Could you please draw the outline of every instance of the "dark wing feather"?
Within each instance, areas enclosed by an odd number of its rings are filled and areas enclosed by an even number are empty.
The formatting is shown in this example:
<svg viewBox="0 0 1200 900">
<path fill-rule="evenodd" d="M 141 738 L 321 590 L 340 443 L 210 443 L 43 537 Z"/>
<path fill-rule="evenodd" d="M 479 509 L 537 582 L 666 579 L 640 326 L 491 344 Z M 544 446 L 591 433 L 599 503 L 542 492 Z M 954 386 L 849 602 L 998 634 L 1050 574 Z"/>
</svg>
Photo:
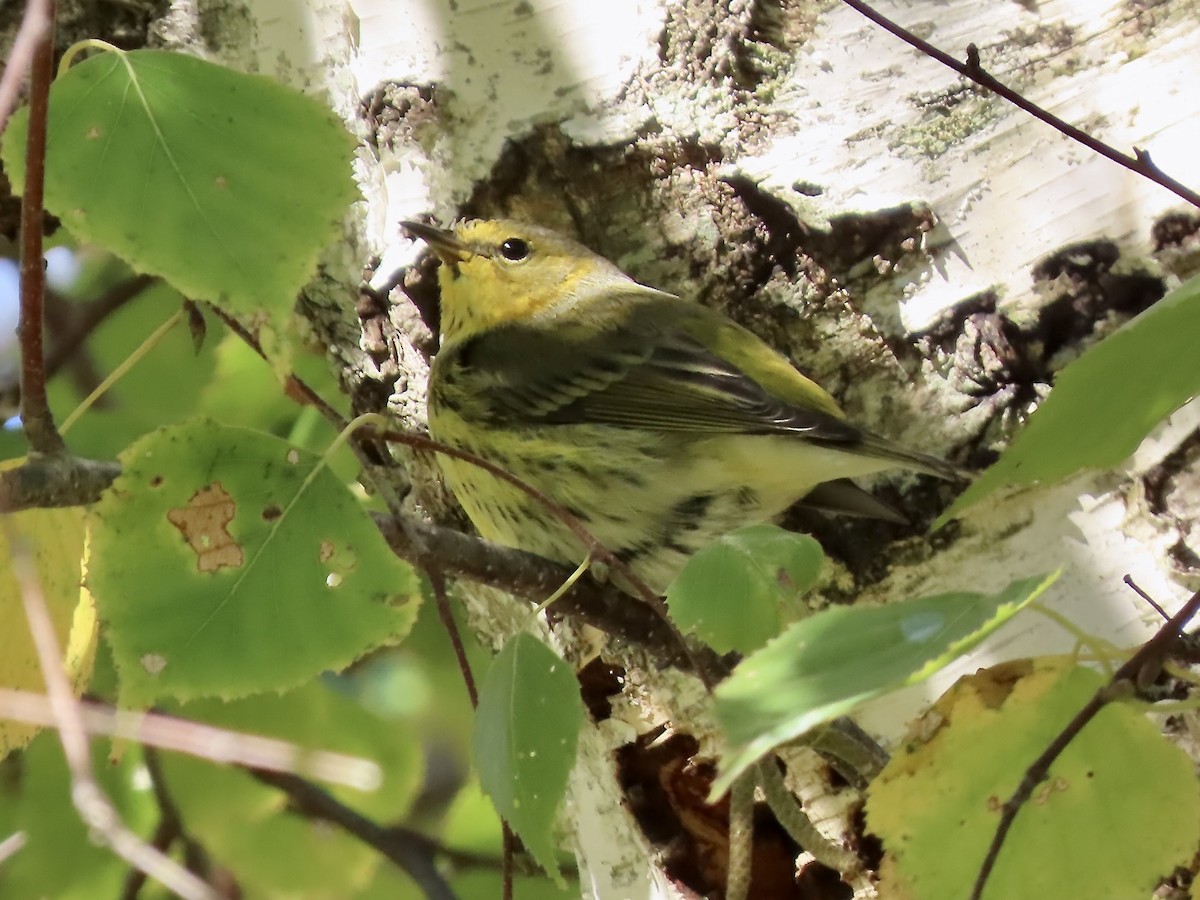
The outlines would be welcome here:
<svg viewBox="0 0 1200 900">
<path fill-rule="evenodd" d="M 511 326 L 482 335 L 460 350 L 460 362 L 470 373 L 476 400 L 483 400 L 493 424 L 599 424 L 615 427 L 698 433 L 801 434 L 813 440 L 857 444 L 863 432 L 827 412 L 784 401 L 681 330 L 661 330 L 641 324 L 577 340 L 527 327 Z"/>
</svg>

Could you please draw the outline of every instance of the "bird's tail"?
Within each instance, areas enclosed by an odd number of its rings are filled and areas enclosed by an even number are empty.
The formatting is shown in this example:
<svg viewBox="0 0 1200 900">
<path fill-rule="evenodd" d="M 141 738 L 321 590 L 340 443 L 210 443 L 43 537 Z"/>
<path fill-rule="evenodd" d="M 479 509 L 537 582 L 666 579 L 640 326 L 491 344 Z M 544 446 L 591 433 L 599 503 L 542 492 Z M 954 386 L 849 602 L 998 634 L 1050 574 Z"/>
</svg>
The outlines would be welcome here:
<svg viewBox="0 0 1200 900">
<path fill-rule="evenodd" d="M 865 432 L 856 448 L 860 452 L 894 462 L 898 466 L 952 481 L 968 481 L 974 477 L 974 473 L 967 469 L 939 458 L 909 450 L 877 435 Z"/>
</svg>

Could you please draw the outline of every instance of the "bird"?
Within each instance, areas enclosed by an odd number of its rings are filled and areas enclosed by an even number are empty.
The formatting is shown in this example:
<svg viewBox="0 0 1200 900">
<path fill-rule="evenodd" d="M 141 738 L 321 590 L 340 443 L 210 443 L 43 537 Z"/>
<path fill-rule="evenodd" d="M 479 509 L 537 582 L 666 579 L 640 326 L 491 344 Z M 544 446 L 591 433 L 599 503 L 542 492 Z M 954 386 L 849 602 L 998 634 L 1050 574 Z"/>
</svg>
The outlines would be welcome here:
<svg viewBox="0 0 1200 900">
<path fill-rule="evenodd" d="M 905 518 L 848 480 L 896 467 L 955 480 L 962 471 L 942 459 L 905 449 L 848 420 L 832 396 L 761 339 L 718 311 L 636 281 L 613 263 L 570 238 L 540 226 L 506 220 L 464 219 L 445 229 L 409 220 L 400 224 L 409 235 L 424 241 L 439 259 L 441 343 L 431 367 L 426 405 L 431 438 L 483 458 L 513 474 L 563 507 L 653 590 L 662 593 L 695 550 L 741 526 L 771 521 L 799 500 L 820 508 L 901 521 Z M 587 555 L 579 539 L 539 501 L 468 461 L 441 455 L 438 463 L 452 492 L 482 537 L 563 563 L 579 564 Z"/>
</svg>

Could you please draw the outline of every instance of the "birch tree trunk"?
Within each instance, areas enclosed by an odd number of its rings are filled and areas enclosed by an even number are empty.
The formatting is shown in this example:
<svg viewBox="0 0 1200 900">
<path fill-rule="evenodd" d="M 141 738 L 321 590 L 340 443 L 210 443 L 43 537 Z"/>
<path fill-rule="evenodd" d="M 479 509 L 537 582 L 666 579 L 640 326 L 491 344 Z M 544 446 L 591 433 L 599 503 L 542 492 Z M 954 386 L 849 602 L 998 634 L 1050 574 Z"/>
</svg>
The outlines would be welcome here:
<svg viewBox="0 0 1200 900">
<path fill-rule="evenodd" d="M 1056 370 L 1200 267 L 1196 216 L 1165 190 L 1104 160 L 918 53 L 841 3 L 797 0 L 521 0 L 252 0 L 242 7 L 176 0 L 161 37 L 324 93 L 365 140 L 356 168 L 365 199 L 357 222 L 303 307 L 333 357 L 358 410 L 386 410 L 407 427 L 421 427 L 427 362 L 433 345 L 429 270 L 413 268 L 387 309 L 366 310 L 362 336 L 349 307 L 363 262 L 377 254 L 376 285 L 415 260 L 418 248 L 399 234 L 399 219 L 510 216 L 570 232 L 642 281 L 717 307 L 766 338 L 834 394 L 854 419 L 918 449 L 983 467 L 1047 391 Z M 822 601 L 872 603 L 955 589 L 996 590 L 1014 578 L 1064 568 L 1049 603 L 1087 632 L 1126 646 L 1144 639 L 1154 617 L 1120 582 L 1126 572 L 1168 606 L 1196 582 L 1200 529 L 1196 524 L 1197 405 L 1179 411 L 1123 468 L 990 503 L 934 538 L 924 528 L 950 499 L 946 486 L 903 478 L 880 483 L 879 493 L 910 512 L 913 528 L 792 516 L 788 523 L 815 532 L 835 564 Z M 1191 1 L 1128 4 L 1111 0 L 880 2 L 879 10 L 961 60 L 974 42 L 985 69 L 1058 116 L 1123 150 L 1143 146 L 1163 170 L 1196 185 L 1200 130 L 1200 48 Z M 695 739 L 695 759 L 711 759 L 718 749 L 706 704 L 695 683 L 642 657 L 613 652 L 626 677 L 610 718 L 587 729 L 562 826 L 578 857 L 587 894 L 598 898 L 689 897 L 616 779 L 614 756 L 656 728 Z M 885 741 L 897 738 L 906 720 L 960 674 L 1004 657 L 1070 650 L 1071 637 L 1029 614 L 925 686 L 869 707 L 861 721 Z M 493 595 L 471 595 L 472 625 L 494 643 L 527 622 L 526 607 Z M 415 475 L 413 501 L 436 518 L 454 515 L 427 470 Z M 555 640 L 573 661 L 585 657 L 582 637 L 563 628 Z"/>
</svg>

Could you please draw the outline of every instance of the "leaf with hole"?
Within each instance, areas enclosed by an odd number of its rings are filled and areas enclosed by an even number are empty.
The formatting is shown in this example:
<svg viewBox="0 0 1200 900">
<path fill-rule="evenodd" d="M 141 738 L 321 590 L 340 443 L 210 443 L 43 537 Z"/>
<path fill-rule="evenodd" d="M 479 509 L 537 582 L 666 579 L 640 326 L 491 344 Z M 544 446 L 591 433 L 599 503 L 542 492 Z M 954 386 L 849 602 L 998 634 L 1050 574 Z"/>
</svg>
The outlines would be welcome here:
<svg viewBox="0 0 1200 900">
<path fill-rule="evenodd" d="M 123 698 L 132 703 L 147 703 L 158 697 L 238 696 L 292 687 L 326 670 L 343 668 L 370 650 L 402 639 L 413 623 L 421 594 L 412 568 L 396 558 L 360 504 L 315 455 L 260 432 L 196 418 L 146 435 L 121 454 L 123 472 L 93 509 L 93 548 L 87 576 L 120 674 Z"/>
</svg>

